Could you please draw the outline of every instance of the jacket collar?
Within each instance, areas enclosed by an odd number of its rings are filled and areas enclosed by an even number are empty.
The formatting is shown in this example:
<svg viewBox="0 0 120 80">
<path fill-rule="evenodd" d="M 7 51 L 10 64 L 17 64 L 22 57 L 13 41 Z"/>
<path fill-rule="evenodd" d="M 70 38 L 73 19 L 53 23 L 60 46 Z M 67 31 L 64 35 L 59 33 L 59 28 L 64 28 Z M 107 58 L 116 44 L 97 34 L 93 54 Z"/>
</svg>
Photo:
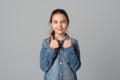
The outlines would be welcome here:
<svg viewBox="0 0 120 80">
<path fill-rule="evenodd" d="M 55 35 L 55 40 L 61 41 L 60 42 L 60 43 L 65 41 L 65 40 L 69 40 L 70 37 L 69 36 L 66 32 L 65 34 L 66 34 L 64 38 L 63 39 L 63 40 L 58 40 L 56 36 Z"/>
</svg>

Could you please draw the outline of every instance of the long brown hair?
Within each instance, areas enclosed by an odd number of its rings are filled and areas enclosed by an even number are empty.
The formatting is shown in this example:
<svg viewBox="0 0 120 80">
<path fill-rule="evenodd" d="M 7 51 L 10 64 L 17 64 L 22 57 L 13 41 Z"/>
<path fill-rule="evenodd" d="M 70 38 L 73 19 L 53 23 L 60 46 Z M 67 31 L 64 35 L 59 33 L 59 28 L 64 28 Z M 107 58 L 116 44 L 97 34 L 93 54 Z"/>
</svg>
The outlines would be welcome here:
<svg viewBox="0 0 120 80">
<path fill-rule="evenodd" d="M 69 18 L 67 12 L 63 9 L 58 9 L 60 8 L 53 10 L 50 17 L 49 23 L 52 23 L 52 18 L 54 15 L 60 13 L 58 14 L 63 14 L 66 18 L 69 25 Z M 51 35 L 54 37 L 55 33 L 53 29 L 50 34 Z"/>
</svg>

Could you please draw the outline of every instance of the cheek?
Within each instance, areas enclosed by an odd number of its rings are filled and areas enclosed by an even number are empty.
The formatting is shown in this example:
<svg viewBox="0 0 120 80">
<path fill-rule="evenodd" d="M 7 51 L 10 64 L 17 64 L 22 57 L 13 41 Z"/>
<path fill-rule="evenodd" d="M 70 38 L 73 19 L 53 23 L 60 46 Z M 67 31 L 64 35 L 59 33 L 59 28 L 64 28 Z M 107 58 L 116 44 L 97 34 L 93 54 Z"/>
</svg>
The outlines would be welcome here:
<svg viewBox="0 0 120 80">
<path fill-rule="evenodd" d="M 57 25 L 53 24 L 51 25 L 52 29 L 55 29 L 57 27 L 55 26 Z"/>
<path fill-rule="evenodd" d="M 63 27 L 64 28 L 66 29 L 68 26 L 67 24 L 64 24 Z"/>
</svg>

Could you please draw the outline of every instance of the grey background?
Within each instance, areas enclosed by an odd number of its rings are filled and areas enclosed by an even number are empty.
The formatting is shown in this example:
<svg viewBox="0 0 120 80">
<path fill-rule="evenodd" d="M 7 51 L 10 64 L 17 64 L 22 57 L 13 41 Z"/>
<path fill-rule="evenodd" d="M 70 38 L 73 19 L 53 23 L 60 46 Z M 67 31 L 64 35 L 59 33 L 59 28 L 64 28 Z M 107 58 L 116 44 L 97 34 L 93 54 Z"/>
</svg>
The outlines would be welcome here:
<svg viewBox="0 0 120 80">
<path fill-rule="evenodd" d="M 71 21 L 68 33 L 73 37 L 77 39 L 78 39 L 80 47 L 81 53 L 81 58 L 82 64 L 81 69 L 77 72 L 78 78 L 78 80 L 120 80 L 120 25 L 120 1 L 118 0 L 0 0 L 0 80 L 42 80 L 43 76 L 43 72 L 40 70 L 39 65 L 39 55 L 41 45 L 41 41 L 45 38 L 48 37 L 49 33 L 50 26 L 48 24 L 50 14 L 52 10 L 57 8 L 61 8 L 65 9 L 68 13 Z"/>
</svg>

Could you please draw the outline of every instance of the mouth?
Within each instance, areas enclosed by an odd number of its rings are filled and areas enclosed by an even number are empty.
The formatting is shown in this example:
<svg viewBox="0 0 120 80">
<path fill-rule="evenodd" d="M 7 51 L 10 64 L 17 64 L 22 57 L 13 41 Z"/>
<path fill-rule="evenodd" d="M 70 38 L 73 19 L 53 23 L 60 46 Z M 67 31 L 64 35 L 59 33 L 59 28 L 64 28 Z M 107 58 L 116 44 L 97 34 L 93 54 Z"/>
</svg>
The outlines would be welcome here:
<svg viewBox="0 0 120 80">
<path fill-rule="evenodd" d="M 57 29 L 58 31 L 62 31 L 64 29 Z"/>
</svg>

